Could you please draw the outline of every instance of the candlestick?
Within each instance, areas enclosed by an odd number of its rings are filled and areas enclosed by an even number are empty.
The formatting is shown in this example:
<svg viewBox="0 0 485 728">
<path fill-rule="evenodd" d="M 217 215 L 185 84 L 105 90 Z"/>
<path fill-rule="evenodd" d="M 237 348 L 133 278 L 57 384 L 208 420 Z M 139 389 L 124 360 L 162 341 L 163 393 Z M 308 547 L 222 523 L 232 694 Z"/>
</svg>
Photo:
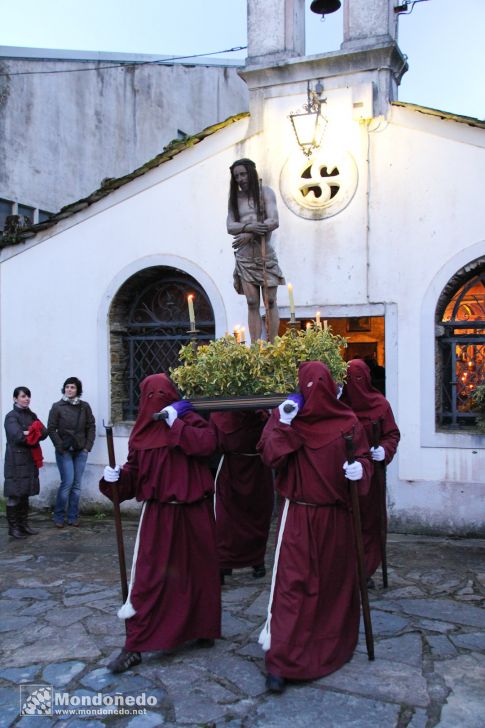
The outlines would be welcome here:
<svg viewBox="0 0 485 728">
<path fill-rule="evenodd" d="M 292 335 L 295 336 L 297 335 L 297 331 L 300 327 L 300 322 L 296 321 L 295 314 L 294 312 L 290 314 L 290 319 L 288 325 L 289 328 Z"/>
<path fill-rule="evenodd" d="M 189 315 L 190 327 L 191 330 L 195 330 L 195 316 L 193 300 L 194 300 L 194 296 L 193 294 L 189 294 L 187 298 Z"/>
<path fill-rule="evenodd" d="M 195 322 L 191 322 L 189 331 L 187 332 L 189 336 L 192 348 L 194 355 L 197 355 L 198 343 L 198 334 L 201 332 L 195 328 Z"/>
<path fill-rule="evenodd" d="M 294 316 L 295 312 L 295 308 L 293 290 L 293 285 L 290 283 L 288 283 L 287 288 L 288 288 L 289 300 L 290 315 L 293 314 Z"/>
</svg>

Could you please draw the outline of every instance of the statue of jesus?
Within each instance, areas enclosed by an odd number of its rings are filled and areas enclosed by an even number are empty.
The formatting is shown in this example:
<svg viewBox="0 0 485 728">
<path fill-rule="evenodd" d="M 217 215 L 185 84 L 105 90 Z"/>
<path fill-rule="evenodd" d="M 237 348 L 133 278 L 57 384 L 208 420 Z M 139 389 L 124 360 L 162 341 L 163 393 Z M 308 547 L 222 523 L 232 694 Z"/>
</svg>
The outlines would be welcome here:
<svg viewBox="0 0 485 728">
<path fill-rule="evenodd" d="M 232 246 L 235 253 L 234 286 L 238 294 L 246 296 L 248 308 L 248 328 L 252 343 L 262 336 L 262 321 L 260 313 L 260 288 L 266 311 L 267 340 L 273 341 L 278 332 L 279 322 L 279 314 L 276 302 L 277 286 L 285 283 L 271 240 L 271 234 L 279 225 L 275 193 L 270 187 L 261 185 L 253 160 L 243 158 L 234 162 L 229 169 L 231 173 L 227 223 L 227 231 L 233 238 Z"/>
</svg>

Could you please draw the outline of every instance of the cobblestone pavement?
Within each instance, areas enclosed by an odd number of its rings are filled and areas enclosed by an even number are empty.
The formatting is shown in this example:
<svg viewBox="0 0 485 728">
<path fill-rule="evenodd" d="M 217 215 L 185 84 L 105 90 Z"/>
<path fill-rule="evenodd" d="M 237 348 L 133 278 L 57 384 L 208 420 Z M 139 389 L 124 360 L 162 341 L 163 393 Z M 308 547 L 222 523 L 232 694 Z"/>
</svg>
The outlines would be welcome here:
<svg viewBox="0 0 485 728">
<path fill-rule="evenodd" d="M 256 639 L 266 613 L 270 576 L 255 581 L 249 568 L 227 578 L 223 591 L 223 638 L 211 649 L 200 650 L 189 645 L 169 653 L 148 653 L 140 666 L 120 676 L 110 674 L 105 666 L 123 644 L 124 626 L 116 616 L 120 598 L 114 529 L 111 520 L 83 517 L 80 528 L 55 529 L 45 515 L 37 514 L 31 519 L 41 533 L 18 542 L 8 538 L 4 518 L 0 527 L 1 561 L 1 595 L 0 726 L 19 726 L 23 728 L 124 726 L 146 728 L 151 726 L 225 728 L 348 728 L 485 728 L 485 578 L 484 541 L 394 534 L 389 539 L 389 589 L 381 590 L 379 572 L 377 588 L 371 594 L 372 619 L 376 645 L 376 661 L 368 662 L 363 636 L 352 660 L 336 673 L 314 682 L 290 684 L 283 696 L 265 694 L 263 656 Z M 20 692 L 32 710 L 39 710 L 53 699 L 57 716 L 20 715 Z M 137 522 L 124 521 L 126 553 L 131 554 Z M 106 704 L 118 693 L 127 699 L 124 707 Z M 157 704 L 128 706 L 130 701 L 144 700 Z M 81 706 L 83 701 L 92 700 L 92 707 Z M 133 710 L 147 710 L 135 716 Z"/>
</svg>

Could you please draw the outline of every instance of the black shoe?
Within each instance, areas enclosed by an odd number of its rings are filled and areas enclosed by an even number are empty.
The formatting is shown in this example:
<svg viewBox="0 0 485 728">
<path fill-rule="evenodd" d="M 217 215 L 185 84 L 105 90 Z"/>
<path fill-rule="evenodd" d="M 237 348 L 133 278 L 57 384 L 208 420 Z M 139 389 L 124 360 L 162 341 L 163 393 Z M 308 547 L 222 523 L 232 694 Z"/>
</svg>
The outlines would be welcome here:
<svg viewBox="0 0 485 728">
<path fill-rule="evenodd" d="M 375 583 L 372 577 L 368 577 L 367 580 L 367 588 L 370 589 L 375 589 L 376 587 Z"/>
<path fill-rule="evenodd" d="M 6 514 L 8 525 L 8 533 L 12 538 L 19 539 L 23 539 L 27 538 L 27 536 L 20 527 L 20 512 L 19 514 L 20 505 L 11 506 L 7 505 L 6 508 Z"/>
<path fill-rule="evenodd" d="M 141 663 L 141 656 L 139 652 L 132 652 L 128 651 L 123 648 L 118 656 L 107 665 L 108 669 L 113 673 L 121 673 Z"/>
<path fill-rule="evenodd" d="M 21 531 L 27 535 L 36 535 L 40 532 L 32 528 L 28 521 L 29 509 L 29 501 L 28 496 L 22 497 L 19 507 L 19 518 L 18 525 Z"/>
<path fill-rule="evenodd" d="M 27 535 L 36 535 L 40 532 L 39 531 L 35 529 L 33 529 L 28 521 L 23 521 L 23 522 L 20 527 L 23 532 Z"/>
<path fill-rule="evenodd" d="M 252 573 L 253 578 L 262 578 L 266 575 L 266 571 L 264 563 L 262 564 L 253 566 L 253 575 Z"/>
<path fill-rule="evenodd" d="M 198 648 L 211 648 L 215 646 L 215 640 L 212 638 L 198 638 L 195 645 Z"/>
<path fill-rule="evenodd" d="M 286 685 L 285 679 L 268 673 L 266 679 L 266 687 L 267 691 L 275 693 L 280 693 L 284 692 Z"/>
</svg>

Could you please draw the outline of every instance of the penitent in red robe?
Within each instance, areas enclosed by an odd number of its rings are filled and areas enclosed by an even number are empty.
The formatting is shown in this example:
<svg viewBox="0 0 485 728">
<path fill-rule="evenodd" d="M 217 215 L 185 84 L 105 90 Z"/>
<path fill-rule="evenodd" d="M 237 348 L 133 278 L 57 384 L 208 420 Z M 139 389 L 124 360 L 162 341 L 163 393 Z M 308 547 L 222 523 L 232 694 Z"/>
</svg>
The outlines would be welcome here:
<svg viewBox="0 0 485 728">
<path fill-rule="evenodd" d="M 140 533 L 134 581 L 131 592 L 131 602 L 137 614 L 127 620 L 126 650 L 137 652 L 170 649 L 188 640 L 220 637 L 221 615 L 221 600 L 213 505 L 213 481 L 206 458 L 215 451 L 215 436 L 210 426 L 204 419 L 192 412 L 176 420 L 171 428 L 164 422 L 153 422 L 151 415 L 179 398 L 170 380 L 164 375 L 152 375 L 143 381 L 141 387 L 140 413 L 131 436 L 127 463 L 122 468 L 119 481 L 113 485 L 101 480 L 99 489 L 110 498 L 113 486 L 118 488 L 121 501 L 133 497 L 146 503 Z"/>
<path fill-rule="evenodd" d="M 223 453 L 223 460 L 216 480 L 216 530 L 217 546 L 221 569 L 257 566 L 264 563 L 265 554 L 273 507 L 273 481 L 271 469 L 264 464 L 255 449 L 267 419 L 265 413 L 250 411 L 246 412 L 227 412 L 213 413 L 210 420 L 217 437 L 219 452 Z"/>
<path fill-rule="evenodd" d="M 385 449 L 385 461 L 374 463 L 371 485 L 368 494 L 359 496 L 366 572 L 368 577 L 373 575 L 381 563 L 381 522 L 382 508 L 378 469 L 383 469 L 391 462 L 396 452 L 400 438 L 400 434 L 390 405 L 386 398 L 372 386 L 370 370 L 363 360 L 356 359 L 349 362 L 347 380 L 341 400 L 352 408 L 365 430 L 369 449 L 373 444 L 373 423 L 377 423 L 379 431 L 379 445 Z M 384 516 L 384 533 L 387 533 L 387 512 Z M 380 474 L 385 478 L 385 473 Z"/>
<path fill-rule="evenodd" d="M 352 411 L 336 399 L 336 389 L 327 366 L 319 362 L 305 362 L 299 366 L 299 385 L 306 402 L 290 426 L 279 422 L 279 411 L 275 409 L 258 446 L 266 463 L 278 469 L 276 489 L 289 503 L 276 572 L 270 625 L 271 645 L 266 655 L 266 666 L 269 673 L 283 678 L 301 680 L 322 677 L 338 669 L 350 659 L 357 643 L 360 617 L 356 559 L 348 483 L 342 467 L 347 458 L 343 435 L 353 434 L 355 457 L 363 465 L 363 477 L 357 486 L 364 491 L 368 488 L 371 466 L 365 434 Z"/>
</svg>

